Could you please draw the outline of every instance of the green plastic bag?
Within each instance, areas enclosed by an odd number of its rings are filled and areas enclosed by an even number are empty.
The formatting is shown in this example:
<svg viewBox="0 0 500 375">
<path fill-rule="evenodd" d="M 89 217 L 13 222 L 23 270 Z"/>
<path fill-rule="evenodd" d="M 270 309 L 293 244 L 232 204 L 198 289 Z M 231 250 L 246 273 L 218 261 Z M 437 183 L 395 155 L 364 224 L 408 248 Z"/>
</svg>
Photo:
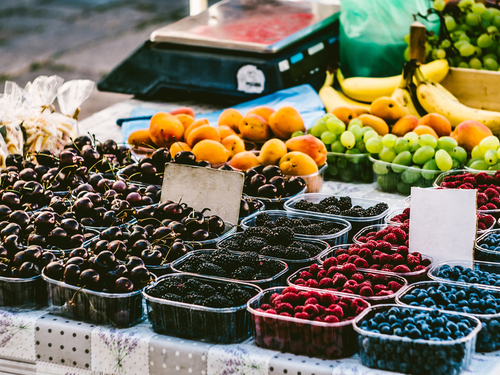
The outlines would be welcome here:
<svg viewBox="0 0 500 375">
<path fill-rule="evenodd" d="M 432 5 L 432 0 L 341 0 L 340 55 L 342 71 L 345 77 L 357 76 L 362 77 L 386 77 L 400 74 L 405 62 L 403 56 L 404 52 L 408 45 L 404 41 L 404 36 L 410 32 L 410 25 L 414 22 L 413 14 L 427 15 L 427 11 Z M 418 21 L 423 23 L 429 31 L 439 32 L 439 22 L 428 22 L 419 17 Z"/>
</svg>

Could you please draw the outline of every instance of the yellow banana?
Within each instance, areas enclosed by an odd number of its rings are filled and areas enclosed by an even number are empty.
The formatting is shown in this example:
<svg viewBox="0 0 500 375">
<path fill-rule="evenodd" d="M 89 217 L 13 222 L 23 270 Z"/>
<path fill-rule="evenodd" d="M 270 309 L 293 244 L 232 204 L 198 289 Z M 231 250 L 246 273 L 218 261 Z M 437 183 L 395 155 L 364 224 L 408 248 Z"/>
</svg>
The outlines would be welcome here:
<svg viewBox="0 0 500 375">
<path fill-rule="evenodd" d="M 365 103 L 358 102 L 346 97 L 346 96 L 332 87 L 334 79 L 334 74 L 327 71 L 327 76 L 325 82 L 323 86 L 319 91 L 319 96 L 326 108 L 327 112 L 331 112 L 335 108 L 343 106 L 352 107 L 359 115 L 363 113 L 367 113 L 369 111 L 370 105 Z"/>
<path fill-rule="evenodd" d="M 396 89 L 391 97 L 393 99 L 402 106 L 405 111 L 405 115 L 413 115 L 417 117 L 417 118 L 421 118 L 421 116 L 415 107 L 410 92 L 405 88 L 398 87 Z"/>
<path fill-rule="evenodd" d="M 394 91 L 398 86 L 401 80 L 401 75 L 383 78 L 366 78 L 360 77 L 344 78 L 340 70 L 338 69 L 337 78 L 344 94 L 348 97 L 357 100 L 367 102 L 372 102 L 378 98 L 384 96 L 391 96 Z M 449 70 L 448 60 L 442 60 L 437 60 L 421 66 L 421 70 L 425 77 L 435 82 L 440 82 L 447 74 Z"/>
</svg>

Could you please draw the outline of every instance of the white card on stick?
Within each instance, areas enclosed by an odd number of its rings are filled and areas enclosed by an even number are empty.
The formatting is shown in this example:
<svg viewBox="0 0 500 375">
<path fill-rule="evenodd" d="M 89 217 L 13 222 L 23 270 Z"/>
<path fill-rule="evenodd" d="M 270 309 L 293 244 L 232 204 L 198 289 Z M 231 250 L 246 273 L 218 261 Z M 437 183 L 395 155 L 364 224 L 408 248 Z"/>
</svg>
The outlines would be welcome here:
<svg viewBox="0 0 500 375">
<path fill-rule="evenodd" d="M 245 175 L 240 172 L 228 171 L 171 163 L 167 163 L 165 167 L 164 179 L 162 188 L 161 201 L 170 200 L 176 202 L 182 201 L 197 210 L 201 210 L 205 208 L 210 208 L 209 214 L 220 216 L 223 220 L 233 224 L 238 224 L 240 204 L 242 194 Z"/>
<path fill-rule="evenodd" d="M 467 189 L 425 189 L 412 187 L 411 192 L 411 199 L 409 245 L 410 252 L 418 251 L 432 257 L 435 264 L 447 260 L 463 260 L 472 261 L 475 237 L 476 239 L 477 223 L 476 206 L 477 190 Z"/>
</svg>

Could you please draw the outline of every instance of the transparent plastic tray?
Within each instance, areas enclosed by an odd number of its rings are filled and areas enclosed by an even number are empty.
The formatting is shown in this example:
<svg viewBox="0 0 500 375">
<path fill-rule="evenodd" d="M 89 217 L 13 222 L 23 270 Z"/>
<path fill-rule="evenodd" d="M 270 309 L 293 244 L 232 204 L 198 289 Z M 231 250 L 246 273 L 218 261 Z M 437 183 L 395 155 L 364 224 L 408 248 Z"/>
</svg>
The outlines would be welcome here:
<svg viewBox="0 0 500 375">
<path fill-rule="evenodd" d="M 29 278 L 13 278 L 0 276 L 0 306 L 3 309 L 18 311 L 16 310 L 33 310 L 47 306 L 47 287 L 45 282 L 42 277 L 39 275 Z"/>
<path fill-rule="evenodd" d="M 285 287 L 266 289 L 248 301 L 247 308 L 251 315 L 255 342 L 257 346 L 278 351 L 330 359 L 348 357 L 356 353 L 356 334 L 353 329 L 352 324 L 353 320 L 348 320 L 336 323 L 327 323 L 271 314 L 255 310 L 262 305 L 269 303 L 271 295 L 275 293 L 281 294 Z M 320 290 L 319 293 L 341 295 L 334 292 Z M 355 299 L 351 295 L 347 298 Z"/>
<path fill-rule="evenodd" d="M 491 250 L 481 246 L 486 238 L 491 234 L 500 234 L 500 229 L 493 229 L 483 233 L 483 234 L 476 239 L 473 256 L 474 260 L 485 261 L 489 262 L 500 263 L 500 251 Z"/>
<path fill-rule="evenodd" d="M 235 233 L 237 229 L 237 226 L 229 222 L 225 222 L 225 228 L 222 234 L 218 238 L 202 241 L 184 241 L 185 244 L 188 245 L 195 250 L 204 249 L 211 249 L 215 248 L 217 243 L 229 237 Z"/>
<path fill-rule="evenodd" d="M 500 313 L 492 314 L 466 313 L 458 312 L 462 315 L 476 318 L 482 323 L 482 327 L 478 335 L 476 345 L 476 352 L 490 352 L 500 349 Z M 446 285 L 457 290 L 464 290 L 473 288 L 477 290 L 483 290 L 494 296 L 494 298 L 500 299 L 500 292 L 499 290 L 482 286 L 462 284 L 450 282 L 432 281 L 427 281 L 410 285 L 405 291 L 404 293 L 396 297 L 396 301 L 399 305 L 410 306 L 400 300 L 407 295 L 412 293 L 416 289 L 427 289 L 431 287 L 437 287 L 440 285 Z M 439 310 L 449 312 L 454 312 L 452 311 L 438 308 Z"/>
<path fill-rule="evenodd" d="M 411 374 L 427 375 L 432 374 L 451 374 L 458 375 L 470 365 L 478 333 L 481 328 L 481 324 L 477 319 L 467 316 L 463 318 L 470 320 L 474 328 L 470 334 L 460 339 L 443 341 L 435 341 L 420 339 L 412 339 L 395 335 L 388 335 L 366 330 L 360 327 L 362 322 L 373 318 L 377 313 L 386 311 L 393 307 L 417 311 L 430 311 L 429 309 L 409 307 L 404 307 L 393 305 L 377 305 L 365 310 L 354 320 L 353 327 L 358 334 L 359 354 L 362 364 L 368 367 Z M 442 372 L 437 370 L 442 368 Z"/>
<path fill-rule="evenodd" d="M 259 200 L 256 199 L 256 200 L 258 207 L 257 211 L 246 216 L 240 216 L 239 218 L 239 222 L 240 224 L 242 220 L 255 214 L 256 213 L 262 212 L 262 211 L 266 210 L 266 207 L 263 201 Z"/>
<path fill-rule="evenodd" d="M 390 212 L 390 207 L 389 204 L 387 210 L 376 216 L 366 217 L 355 217 L 336 215 L 320 213 L 326 217 L 339 218 L 350 222 L 352 227 L 348 241 L 352 240 L 352 235 L 356 233 L 363 228 L 369 225 L 382 224 L 386 215 Z M 318 203 L 322 200 L 331 196 L 340 197 L 340 195 L 336 195 L 321 193 L 309 193 L 297 196 L 286 202 L 284 206 L 285 210 L 297 213 L 304 213 L 309 214 L 314 213 L 310 211 L 294 209 L 294 207 L 297 202 L 303 199 L 309 202 Z M 351 197 L 352 206 L 360 205 L 363 208 L 368 208 L 380 203 L 388 203 L 378 200 Z"/>
<path fill-rule="evenodd" d="M 446 278 L 439 276 L 439 273 L 443 268 L 448 266 L 452 268 L 456 266 L 460 266 L 464 268 L 464 269 L 468 268 L 474 271 L 480 271 L 487 272 L 493 274 L 500 274 L 500 263 L 495 263 L 479 261 L 469 261 L 449 260 L 437 264 L 428 271 L 428 275 L 431 280 L 451 283 L 455 283 L 469 285 L 485 286 L 491 288 L 500 290 L 500 285 L 482 284 L 478 281 L 477 283 L 471 282 L 465 282 Z"/>
<path fill-rule="evenodd" d="M 298 193 L 294 195 L 286 197 L 276 198 L 269 198 L 259 197 L 249 196 L 250 199 L 255 199 L 261 201 L 265 204 L 266 208 L 266 210 L 283 210 L 284 208 L 285 203 L 297 196 L 303 194 L 307 191 L 307 185 L 305 188 Z"/>
<path fill-rule="evenodd" d="M 353 238 L 353 242 L 357 244 L 363 244 L 366 243 L 359 240 L 362 237 L 366 236 L 368 233 L 373 232 L 377 232 L 382 230 L 389 226 L 393 226 L 394 225 L 384 224 L 375 224 L 377 225 L 372 225 L 365 227 L 355 234 L 354 234 Z M 397 248 L 398 247 L 403 245 L 401 244 L 391 244 L 393 249 L 396 250 Z"/>
<path fill-rule="evenodd" d="M 240 342 L 249 338 L 251 334 L 251 326 L 250 317 L 245 305 L 227 308 L 214 308 L 179 302 L 154 297 L 148 294 L 148 291 L 163 280 L 170 277 L 180 277 L 184 279 L 194 279 L 213 286 L 234 283 L 239 284 L 253 296 L 257 295 L 262 291 L 259 287 L 237 281 L 230 281 L 212 277 L 182 273 L 161 276 L 156 283 L 144 289 L 143 295 L 147 303 L 149 320 L 155 333 L 197 340 L 201 339 L 220 344 L 226 344 Z"/>
<path fill-rule="evenodd" d="M 327 174 L 331 179 L 347 182 L 355 182 L 371 183 L 375 181 L 373 172 L 372 163 L 369 158 L 369 154 L 348 154 L 332 152 L 327 152 L 327 157 L 328 165 Z"/>
<path fill-rule="evenodd" d="M 235 279 L 228 277 L 217 277 L 222 280 L 235 281 L 247 283 L 259 286 L 262 289 L 285 284 L 286 277 L 285 276 L 288 271 L 288 265 L 284 261 L 280 261 L 283 267 L 282 271 L 274 275 L 270 278 L 266 279 L 254 280 L 243 280 Z M 204 249 L 190 252 L 179 258 L 172 263 L 172 271 L 176 273 L 190 273 L 181 270 L 182 265 L 192 257 L 204 254 L 210 254 L 217 250 L 213 249 Z M 233 252 L 236 256 L 240 256 L 242 254 L 238 252 Z M 260 257 L 263 259 L 271 259 L 261 255 Z M 204 276 L 210 276 L 208 275 L 201 275 Z"/>
<path fill-rule="evenodd" d="M 384 272 L 375 270 L 364 270 L 358 269 L 355 273 L 360 273 L 364 275 L 370 274 L 382 274 L 392 281 L 395 281 L 402 285 L 402 288 L 390 295 L 382 296 L 362 296 L 358 294 L 353 294 L 343 293 L 339 291 L 337 292 L 339 295 L 352 296 L 363 299 L 369 302 L 373 305 L 377 304 L 390 303 L 394 303 L 396 296 L 402 294 L 406 288 L 408 284 L 407 280 L 405 278 L 395 275 L 386 275 Z M 323 290 L 327 291 L 329 290 L 318 288 L 313 288 L 295 284 L 294 281 L 298 279 L 301 272 L 304 271 L 308 271 L 308 267 L 299 270 L 287 278 L 288 285 L 296 287 L 297 289 L 316 290 Z M 342 267 L 338 267 L 340 273 L 341 268 Z"/>
<path fill-rule="evenodd" d="M 347 242 L 349 232 L 352 226 L 348 221 L 338 218 L 332 218 L 322 215 L 310 213 L 311 214 L 300 213 L 296 213 L 288 211 L 276 210 L 264 211 L 270 216 L 273 221 L 275 221 L 280 217 L 286 217 L 294 219 L 299 218 L 304 218 L 309 220 L 314 223 L 327 222 L 333 223 L 341 227 L 340 231 L 334 234 L 320 235 L 312 235 L 296 234 L 296 238 L 307 239 L 316 239 L 324 241 L 333 246 Z M 260 212 L 256 212 L 241 221 L 241 226 L 244 231 L 247 228 L 256 226 L 256 220 Z"/>
</svg>

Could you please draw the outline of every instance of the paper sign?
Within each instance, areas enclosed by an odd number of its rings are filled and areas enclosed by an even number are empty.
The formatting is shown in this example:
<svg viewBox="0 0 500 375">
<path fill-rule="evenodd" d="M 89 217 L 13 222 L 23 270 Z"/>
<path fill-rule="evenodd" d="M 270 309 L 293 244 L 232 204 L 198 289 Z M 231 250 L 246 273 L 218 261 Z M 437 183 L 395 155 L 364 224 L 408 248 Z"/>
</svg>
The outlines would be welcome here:
<svg viewBox="0 0 500 375">
<path fill-rule="evenodd" d="M 167 163 L 165 167 L 164 179 L 162 188 L 161 201 L 170 200 L 176 202 L 182 201 L 192 207 L 196 210 L 200 211 L 205 208 L 210 208 L 209 215 L 218 215 L 225 221 L 234 224 L 238 223 L 240 204 L 242 194 L 245 175 L 240 172 L 228 171 L 171 163 Z"/>
<path fill-rule="evenodd" d="M 411 253 L 417 251 L 432 257 L 435 264 L 447 260 L 461 260 L 472 261 L 474 245 L 477 228 L 476 204 L 477 190 L 467 189 L 433 189 L 411 188 L 410 228 L 409 235 L 409 248 Z"/>
</svg>

